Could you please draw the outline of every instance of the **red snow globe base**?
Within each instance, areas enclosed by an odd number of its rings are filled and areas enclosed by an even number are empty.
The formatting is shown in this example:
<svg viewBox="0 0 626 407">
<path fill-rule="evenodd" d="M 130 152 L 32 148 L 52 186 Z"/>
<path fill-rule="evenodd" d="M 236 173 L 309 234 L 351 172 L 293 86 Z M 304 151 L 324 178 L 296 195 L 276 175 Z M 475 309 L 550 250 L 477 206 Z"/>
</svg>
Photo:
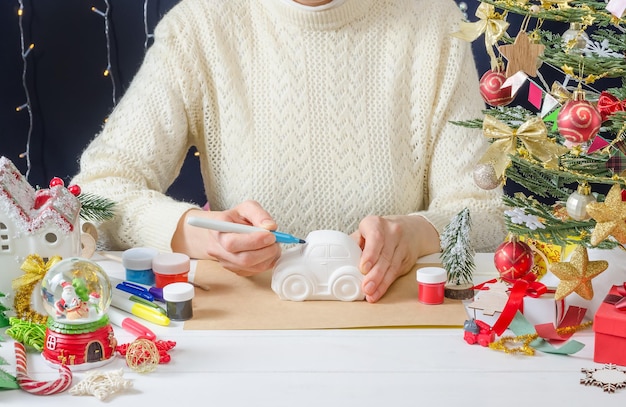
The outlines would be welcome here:
<svg viewBox="0 0 626 407">
<path fill-rule="evenodd" d="M 110 282 L 103 269 L 95 263 L 83 258 L 68 258 L 54 265 L 46 274 L 41 284 L 41 299 L 48 316 L 44 347 L 42 354 L 47 363 L 54 366 L 65 365 L 74 370 L 85 370 L 101 366 L 111 361 L 115 353 L 117 342 L 106 312 L 110 304 L 112 291 Z"/>
</svg>

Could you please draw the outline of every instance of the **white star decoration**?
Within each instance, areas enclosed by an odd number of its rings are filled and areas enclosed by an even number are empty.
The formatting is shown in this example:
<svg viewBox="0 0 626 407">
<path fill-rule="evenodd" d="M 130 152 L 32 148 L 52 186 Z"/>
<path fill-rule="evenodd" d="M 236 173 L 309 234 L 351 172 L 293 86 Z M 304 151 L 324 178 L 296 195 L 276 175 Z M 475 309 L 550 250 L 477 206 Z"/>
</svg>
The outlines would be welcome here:
<svg viewBox="0 0 626 407">
<path fill-rule="evenodd" d="M 110 395 L 133 387 L 133 383 L 129 380 L 125 380 L 123 377 L 123 370 L 119 369 L 120 370 L 106 372 L 94 371 L 88 372 L 86 378 L 81 381 L 70 389 L 70 394 L 78 396 L 87 395 L 92 395 L 100 400 L 104 400 Z"/>
</svg>

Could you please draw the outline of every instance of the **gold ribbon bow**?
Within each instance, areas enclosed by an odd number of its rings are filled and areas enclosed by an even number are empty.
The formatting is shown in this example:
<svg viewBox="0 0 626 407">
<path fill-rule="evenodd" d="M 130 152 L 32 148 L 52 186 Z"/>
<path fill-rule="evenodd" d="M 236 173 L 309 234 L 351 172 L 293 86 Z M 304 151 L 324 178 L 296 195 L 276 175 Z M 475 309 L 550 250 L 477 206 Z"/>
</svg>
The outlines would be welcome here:
<svg viewBox="0 0 626 407">
<path fill-rule="evenodd" d="M 27 256 L 20 268 L 26 273 L 20 277 L 13 280 L 12 285 L 13 290 L 17 290 L 30 284 L 38 282 L 42 280 L 48 270 L 57 263 L 63 259 L 59 256 L 54 256 L 44 263 L 43 259 L 38 255 L 32 254 Z"/>
<path fill-rule="evenodd" d="M 560 83 L 556 81 L 552 84 L 550 94 L 558 100 L 562 104 L 573 98 L 573 93 L 568 90 Z"/>
<path fill-rule="evenodd" d="M 461 22 L 459 26 L 459 31 L 452 33 L 451 35 L 469 42 L 472 42 L 484 33 L 485 39 L 486 50 L 490 57 L 492 69 L 498 66 L 498 61 L 492 48 L 502 36 L 506 33 L 509 23 L 505 21 L 502 14 L 495 12 L 495 7 L 489 4 L 481 3 L 478 7 L 475 14 L 479 21 L 473 22 Z"/>
<path fill-rule="evenodd" d="M 513 155 L 518 147 L 518 140 L 522 142 L 524 146 L 532 156 L 543 162 L 549 168 L 556 168 L 558 164 L 558 157 L 568 151 L 568 148 L 557 143 L 547 137 L 547 129 L 544 123 L 540 117 L 535 117 L 525 122 L 516 129 L 514 129 L 490 115 L 486 115 L 483 122 L 483 133 L 486 137 L 494 140 L 479 163 L 487 163 L 492 165 L 496 173 L 496 177 L 502 177 L 506 168 L 510 164 L 510 159 L 509 155 Z"/>
</svg>

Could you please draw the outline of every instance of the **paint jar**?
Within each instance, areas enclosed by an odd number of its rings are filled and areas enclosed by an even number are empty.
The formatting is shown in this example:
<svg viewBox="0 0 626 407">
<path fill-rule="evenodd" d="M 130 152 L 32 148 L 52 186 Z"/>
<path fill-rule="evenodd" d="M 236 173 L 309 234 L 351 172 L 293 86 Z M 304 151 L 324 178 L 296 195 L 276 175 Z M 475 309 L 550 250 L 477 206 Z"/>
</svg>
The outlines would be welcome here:
<svg viewBox="0 0 626 407">
<path fill-rule="evenodd" d="M 418 283 L 418 301 L 424 304 L 431 305 L 442 304 L 444 300 L 445 283 L 447 279 L 447 275 L 446 270 L 440 267 L 424 267 L 418 269 L 416 273 L 416 279 Z"/>
<path fill-rule="evenodd" d="M 137 283 L 147 285 L 153 285 L 155 282 L 155 278 L 152 267 L 153 258 L 159 254 L 158 250 L 153 248 L 139 247 L 126 250 L 122 254 L 122 263 L 125 269 L 126 280 Z"/>
<path fill-rule="evenodd" d="M 194 295 L 194 288 L 192 284 L 185 282 L 177 282 L 166 285 L 163 289 L 163 295 L 166 305 L 167 316 L 172 320 L 182 321 L 192 318 L 193 314 L 192 300 Z"/>
<path fill-rule="evenodd" d="M 161 253 L 153 258 L 152 266 L 155 277 L 155 286 L 158 288 L 163 288 L 169 284 L 179 282 L 188 282 L 188 274 L 190 270 L 190 258 L 186 254 L 180 253 Z"/>
</svg>

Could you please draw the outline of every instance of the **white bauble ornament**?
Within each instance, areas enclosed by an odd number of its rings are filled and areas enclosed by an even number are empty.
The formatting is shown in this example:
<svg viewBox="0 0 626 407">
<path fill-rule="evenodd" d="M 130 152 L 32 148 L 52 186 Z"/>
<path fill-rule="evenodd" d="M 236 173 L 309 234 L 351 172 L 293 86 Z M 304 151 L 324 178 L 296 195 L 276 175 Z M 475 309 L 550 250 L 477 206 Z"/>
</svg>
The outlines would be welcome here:
<svg viewBox="0 0 626 407">
<path fill-rule="evenodd" d="M 495 189 L 501 184 L 502 180 L 496 174 L 495 170 L 491 164 L 483 163 L 476 166 L 473 172 L 473 178 L 476 185 L 482 189 L 487 190 Z"/>
<path fill-rule="evenodd" d="M 568 214 L 572 219 L 580 221 L 589 219 L 590 217 L 587 212 L 586 207 L 589 202 L 596 202 L 595 196 L 591 194 L 591 189 L 587 183 L 582 183 L 577 189 L 577 191 L 572 193 L 568 198 L 566 205 L 566 210 Z"/>
</svg>

